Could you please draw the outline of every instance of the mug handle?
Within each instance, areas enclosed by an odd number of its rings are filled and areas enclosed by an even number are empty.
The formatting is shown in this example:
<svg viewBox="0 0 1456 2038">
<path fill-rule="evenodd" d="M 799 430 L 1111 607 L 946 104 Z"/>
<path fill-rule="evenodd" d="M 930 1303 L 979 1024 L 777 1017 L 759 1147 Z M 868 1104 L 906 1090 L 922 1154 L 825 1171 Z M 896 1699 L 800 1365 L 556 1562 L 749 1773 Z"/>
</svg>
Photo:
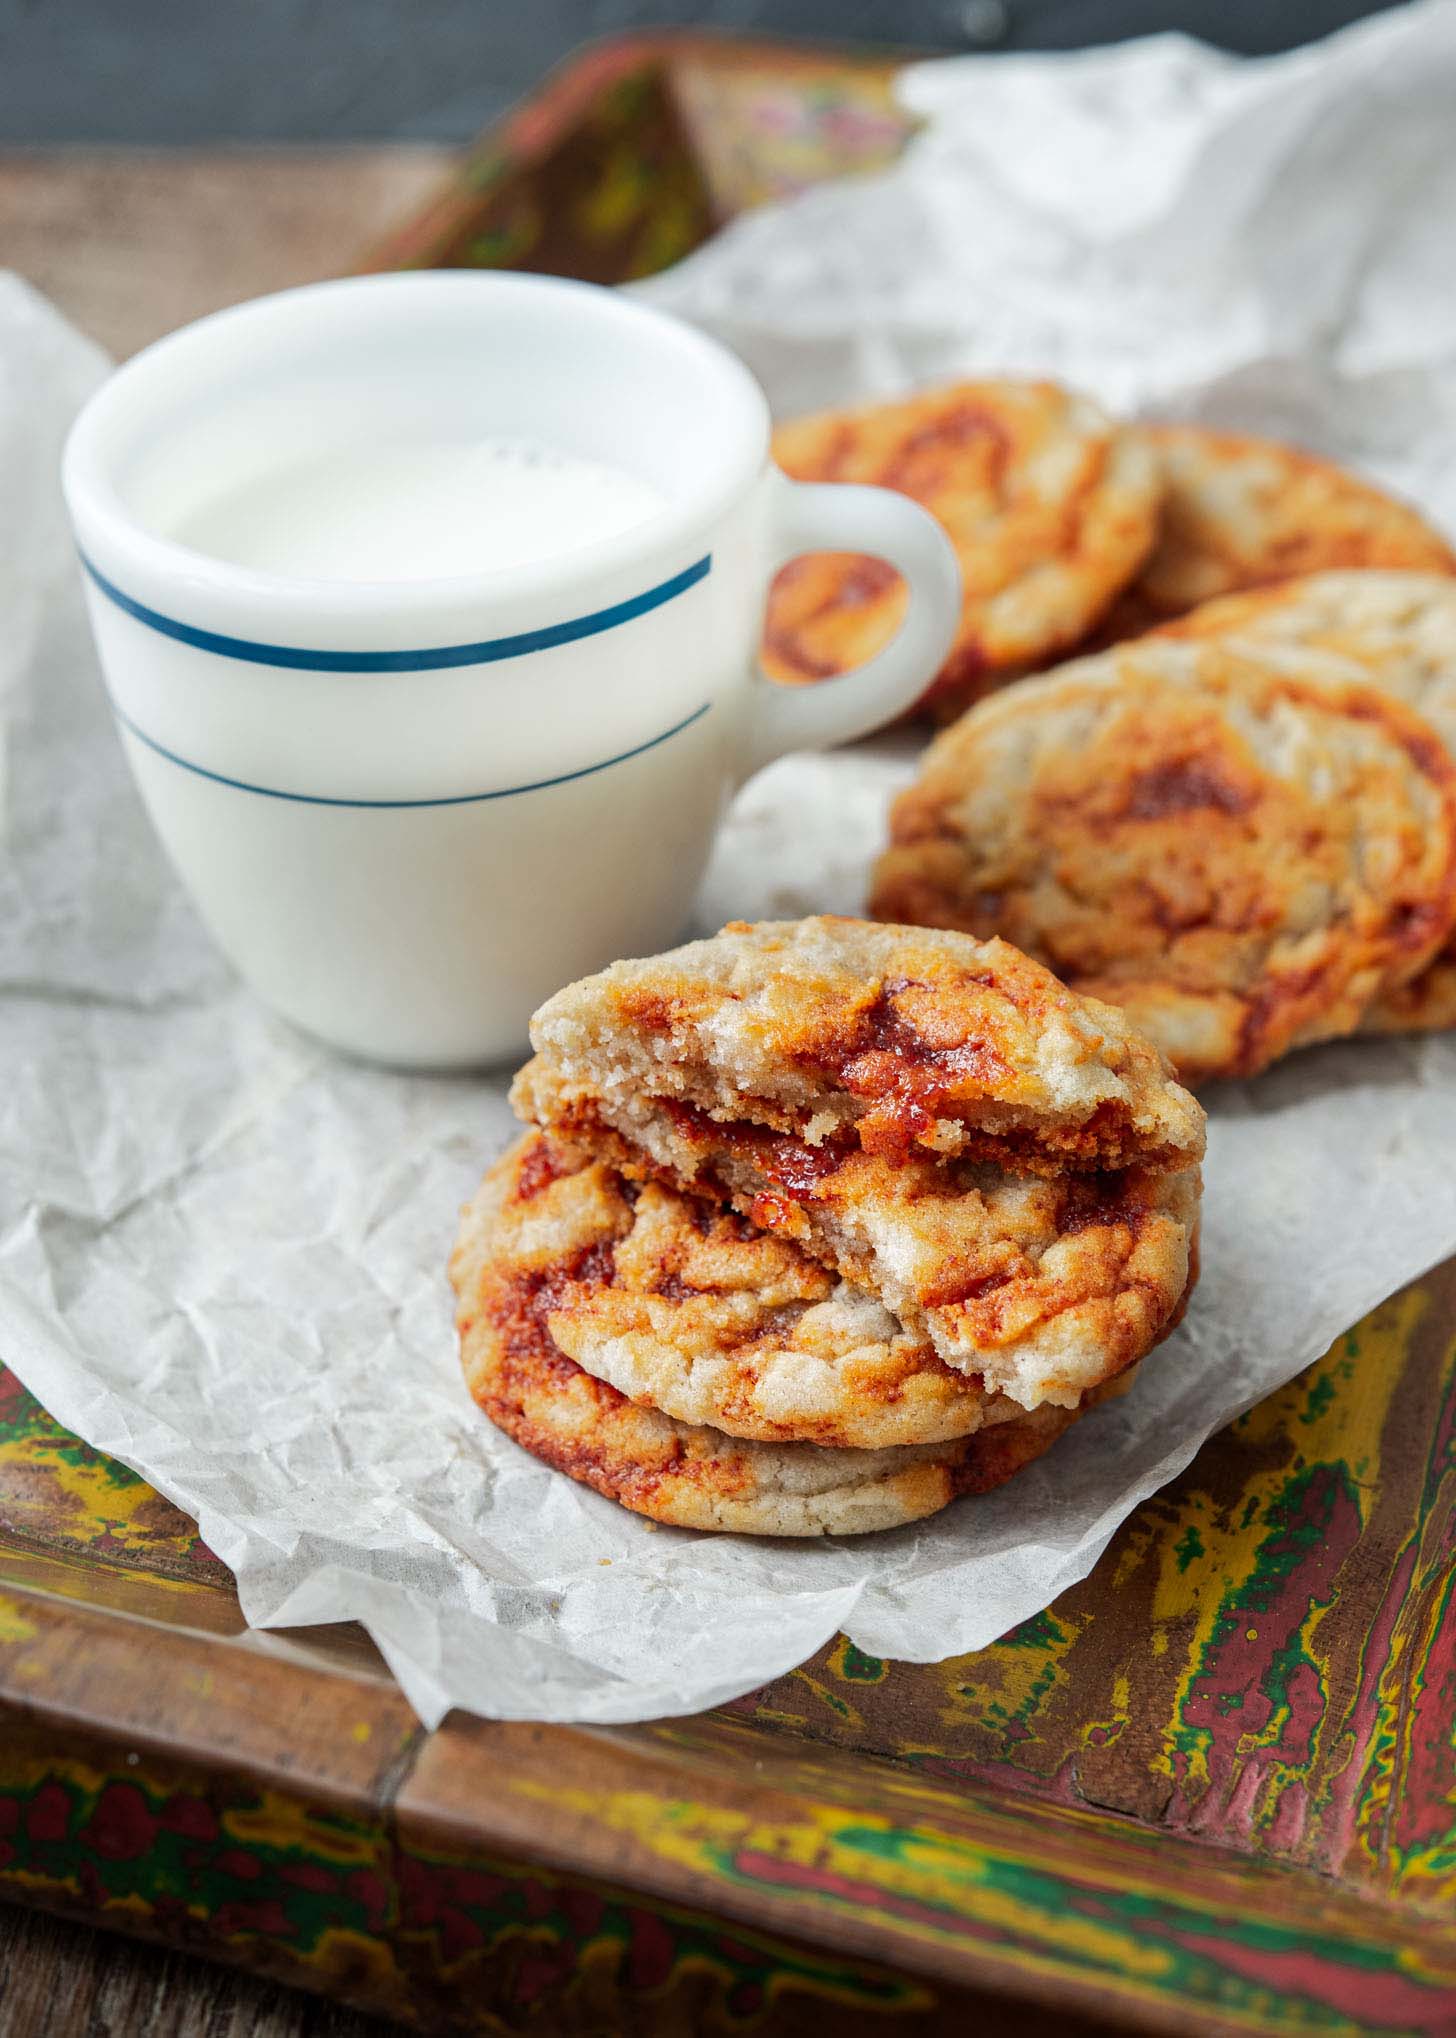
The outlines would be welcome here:
<svg viewBox="0 0 1456 2038">
<path fill-rule="evenodd" d="M 868 485 L 795 483 L 775 469 L 770 572 L 807 552 L 844 551 L 867 553 L 887 560 L 909 584 L 909 601 L 905 617 L 890 644 L 862 664 L 830 680 L 797 686 L 772 681 L 759 665 L 755 688 L 745 778 L 788 751 L 836 745 L 869 733 L 912 706 L 942 664 L 953 643 L 961 612 L 962 584 L 957 555 L 940 525 L 923 507 L 902 494 Z"/>
</svg>

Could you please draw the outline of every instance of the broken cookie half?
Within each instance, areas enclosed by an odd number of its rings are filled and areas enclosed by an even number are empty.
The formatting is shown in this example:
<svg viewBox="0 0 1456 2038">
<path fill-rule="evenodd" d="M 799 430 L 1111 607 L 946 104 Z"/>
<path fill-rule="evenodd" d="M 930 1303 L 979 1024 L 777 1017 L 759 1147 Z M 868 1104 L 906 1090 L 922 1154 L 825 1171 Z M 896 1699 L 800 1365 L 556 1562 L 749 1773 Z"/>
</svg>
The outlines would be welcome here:
<svg viewBox="0 0 1456 2038">
<path fill-rule="evenodd" d="M 743 926 L 648 961 L 622 963 L 552 998 L 532 1023 L 536 1057 L 517 1078 L 512 1102 L 536 1128 L 496 1168 L 468 1213 L 454 1265 L 468 1377 L 481 1407 L 536 1454 L 659 1520 L 783 1533 L 841 1532 L 909 1519 L 1011 1475 L 1132 1368 L 1178 1321 L 1195 1275 L 1203 1112 L 1120 1014 L 1074 995 L 1012 947 L 951 934 L 824 918 Z M 777 1507 L 707 1505 L 710 1476 L 778 1495 Z M 555 1383 L 576 1427 L 570 1451 L 545 1415 Z M 634 1481 L 621 1470 L 635 1436 L 657 1470 Z M 795 1464 L 806 1481 L 803 1506 L 785 1506 Z M 875 1490 L 874 1506 L 814 1498 Z M 581 1424 L 604 1444 L 593 1459 Z"/>
</svg>

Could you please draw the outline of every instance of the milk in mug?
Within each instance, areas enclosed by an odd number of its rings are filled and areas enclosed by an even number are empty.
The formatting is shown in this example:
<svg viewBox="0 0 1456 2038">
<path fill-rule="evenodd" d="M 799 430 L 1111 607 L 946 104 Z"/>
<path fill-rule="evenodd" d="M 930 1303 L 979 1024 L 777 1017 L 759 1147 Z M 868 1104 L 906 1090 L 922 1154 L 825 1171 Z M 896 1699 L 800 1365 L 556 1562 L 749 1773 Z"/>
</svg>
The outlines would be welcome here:
<svg viewBox="0 0 1456 2038">
<path fill-rule="evenodd" d="M 271 469 L 202 503 L 167 534 L 219 560 L 265 572 L 325 580 L 371 582 L 442 577 L 500 569 L 561 555 L 639 525 L 667 506 L 667 496 L 638 475 L 524 438 L 484 437 L 466 443 L 370 441 Z"/>
</svg>

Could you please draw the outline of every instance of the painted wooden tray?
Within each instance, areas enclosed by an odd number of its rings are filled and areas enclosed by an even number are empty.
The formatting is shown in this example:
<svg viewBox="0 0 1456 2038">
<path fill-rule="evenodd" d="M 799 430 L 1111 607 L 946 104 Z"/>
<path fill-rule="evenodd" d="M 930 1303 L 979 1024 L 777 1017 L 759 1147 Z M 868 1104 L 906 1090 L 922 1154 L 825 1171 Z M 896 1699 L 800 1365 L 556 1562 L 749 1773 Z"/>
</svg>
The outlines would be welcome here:
<svg viewBox="0 0 1456 2038">
<path fill-rule="evenodd" d="M 789 2034 L 822 2017 L 844 2034 L 1086 2031 L 1456 2034 L 1456 1262 L 1384 1305 L 1305 1374 L 1213 1441 L 1184 1476 L 1128 1520 L 1092 1577 L 991 1649 L 934 1666 L 887 1665 L 838 1642 L 790 1676 L 715 1715 L 632 1730 L 499 1727 L 456 1717 L 424 1736 L 368 1643 L 353 1629 L 261 1638 L 245 1631 L 227 1573 L 168 1502 L 58 1428 L 11 1376 L 0 1372 L 0 1894 L 229 1959 L 438 2032 Z M 569 70 L 474 157 L 465 176 L 370 262 L 507 262 L 619 277 L 676 257 L 737 206 L 812 176 L 881 159 L 902 140 L 880 64 L 660 38 L 605 47 Z"/>
</svg>

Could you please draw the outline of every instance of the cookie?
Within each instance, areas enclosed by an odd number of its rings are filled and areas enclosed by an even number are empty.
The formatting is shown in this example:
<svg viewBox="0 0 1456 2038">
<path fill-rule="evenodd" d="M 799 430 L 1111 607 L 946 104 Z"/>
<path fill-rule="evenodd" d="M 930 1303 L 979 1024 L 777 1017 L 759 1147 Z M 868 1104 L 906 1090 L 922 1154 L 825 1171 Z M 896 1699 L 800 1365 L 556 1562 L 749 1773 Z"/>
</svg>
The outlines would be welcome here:
<svg viewBox="0 0 1456 2038">
<path fill-rule="evenodd" d="M 1443 574 L 1456 573 L 1456 553 L 1417 511 L 1343 468 L 1280 442 L 1186 425 L 1142 426 L 1146 444 L 1161 464 L 1166 490 L 1157 541 L 1143 568 L 1108 613 L 1096 635 L 1102 644 L 1132 636 L 1211 599 L 1295 576 L 1346 568 L 1406 569 Z"/>
<path fill-rule="evenodd" d="M 1050 965 L 1074 990 L 1116 1002 L 1189 1081 L 1253 1074 L 1296 1045 L 1353 1030 L 1373 1000 L 1412 977 L 1441 948 L 1456 918 L 1456 771 L 1427 724 L 1390 695 L 1348 677 L 1348 668 L 1303 652 L 1299 671 L 1223 644 L 1158 637 L 1079 661 L 973 710 L 929 749 L 918 780 L 894 803 L 890 846 L 876 870 L 871 909 L 887 918 L 1003 935 Z"/>
<path fill-rule="evenodd" d="M 1356 670 L 1349 676 L 1364 677 L 1407 703 L 1432 725 L 1450 750 L 1456 751 L 1456 578 L 1436 573 L 1369 570 L 1321 572 L 1209 601 L 1159 630 L 1159 635 L 1189 640 L 1211 639 L 1297 657 L 1308 650 L 1350 662 Z"/>
<path fill-rule="evenodd" d="M 498 1165 L 507 1193 L 493 1210 L 494 1250 L 525 1270 L 546 1271 L 546 1328 L 557 1349 L 631 1400 L 693 1425 L 707 1425 L 741 1438 L 870 1449 L 950 1440 L 1023 1413 L 1019 1406 L 941 1362 L 922 1334 L 911 1333 L 877 1296 L 816 1262 L 782 1232 L 759 1229 L 722 1201 L 633 1179 L 610 1163 L 531 1130 Z"/>
<path fill-rule="evenodd" d="M 1187 1288 L 1198 1199 L 1203 1113 L 1116 1011 L 1079 999 L 1006 944 L 826 917 L 790 923 L 740 924 L 663 956 L 616 965 L 550 999 L 531 1024 L 537 1054 L 512 1088 L 516 1112 L 636 1180 L 652 1179 L 732 1205 L 757 1230 L 784 1238 L 875 1300 L 946 1363 L 1025 1406 L 1075 1405 L 1085 1390 L 1140 1358 L 1172 1323 Z"/>
<path fill-rule="evenodd" d="M 1157 460 L 1142 435 L 1118 427 L 1093 403 L 1049 382 L 963 382 L 897 401 L 816 415 L 783 425 L 774 435 L 774 458 L 795 480 L 867 483 L 905 492 L 935 514 L 957 550 L 964 582 L 963 611 L 955 645 L 926 695 L 926 704 L 945 718 L 1014 675 L 1044 666 L 1083 638 L 1143 561 L 1154 541 L 1161 491 Z M 831 677 L 865 660 L 889 641 L 904 614 L 905 585 L 885 562 L 856 555 L 815 553 L 792 562 L 780 571 L 770 596 L 762 655 L 771 677 L 796 684 Z"/>
<path fill-rule="evenodd" d="M 1350 667 L 1349 676 L 1363 677 L 1405 702 L 1427 722 L 1456 757 L 1456 578 L 1440 574 L 1372 571 L 1326 572 L 1206 603 L 1165 629 L 1168 634 L 1251 645 L 1261 654 L 1298 658 L 1310 649 Z M 1361 1030 L 1388 1033 L 1456 1027 L 1456 947 L 1449 943 L 1423 971 L 1378 999 L 1362 1020 Z"/>
<path fill-rule="evenodd" d="M 1193 1268 L 1200 1188 L 1199 1169 L 1048 1175 L 1013 1174 L 991 1163 L 942 1160 L 922 1151 L 903 1158 L 865 1153 L 850 1132 L 811 1146 L 796 1136 L 768 1132 L 741 1118 L 724 1123 L 670 1100 L 613 1097 L 559 1080 L 542 1058 L 522 1074 L 515 1098 L 562 1140 L 610 1161 L 627 1179 L 663 1182 L 739 1213 L 754 1240 L 781 1239 L 875 1305 L 888 1321 L 978 1389 L 1026 1408 L 1077 1405 L 1084 1393 L 1133 1364 L 1165 1336 L 1180 1315 Z M 915 1386 L 922 1401 L 941 1391 L 923 1368 Z M 658 1405 L 677 1415 L 687 1409 L 653 1395 Z M 604 1367 L 569 1347 L 595 1373 Z M 707 1418 L 738 1431 L 721 1413 Z"/>
<path fill-rule="evenodd" d="M 987 1492 L 1043 1453 L 1083 1411 L 1049 1406 L 944 1442 L 873 1449 L 835 1448 L 812 1443 L 769 1443 L 734 1438 L 712 1427 L 685 1423 L 629 1399 L 563 1353 L 551 1329 L 575 1288 L 607 1281 L 608 1246 L 577 1247 L 569 1224 L 557 1239 L 546 1208 L 535 1227 L 510 1215 L 528 1156 L 518 1148 L 491 1172 L 465 1213 L 451 1268 L 465 1377 L 472 1396 L 490 1420 L 541 1461 L 646 1517 L 684 1528 L 786 1536 L 845 1535 L 889 1528 L 931 1515 L 960 1495 Z M 1087 1405 L 1126 1384 L 1120 1379 L 1087 1399 Z"/>
<path fill-rule="evenodd" d="M 909 1152 L 990 1160 L 1017 1171 L 1187 1166 L 1202 1156 L 1203 1115 L 1172 1079 L 1162 1057 L 1118 1013 L 1074 995 L 1046 969 L 1002 941 L 832 916 L 788 922 L 732 923 L 715 936 L 648 959 L 621 962 L 556 994 L 532 1019 L 531 1042 L 556 1081 L 626 1108 L 645 1096 L 790 1135 L 814 1148 L 847 1133 L 865 1150 L 899 1158 Z"/>
</svg>

